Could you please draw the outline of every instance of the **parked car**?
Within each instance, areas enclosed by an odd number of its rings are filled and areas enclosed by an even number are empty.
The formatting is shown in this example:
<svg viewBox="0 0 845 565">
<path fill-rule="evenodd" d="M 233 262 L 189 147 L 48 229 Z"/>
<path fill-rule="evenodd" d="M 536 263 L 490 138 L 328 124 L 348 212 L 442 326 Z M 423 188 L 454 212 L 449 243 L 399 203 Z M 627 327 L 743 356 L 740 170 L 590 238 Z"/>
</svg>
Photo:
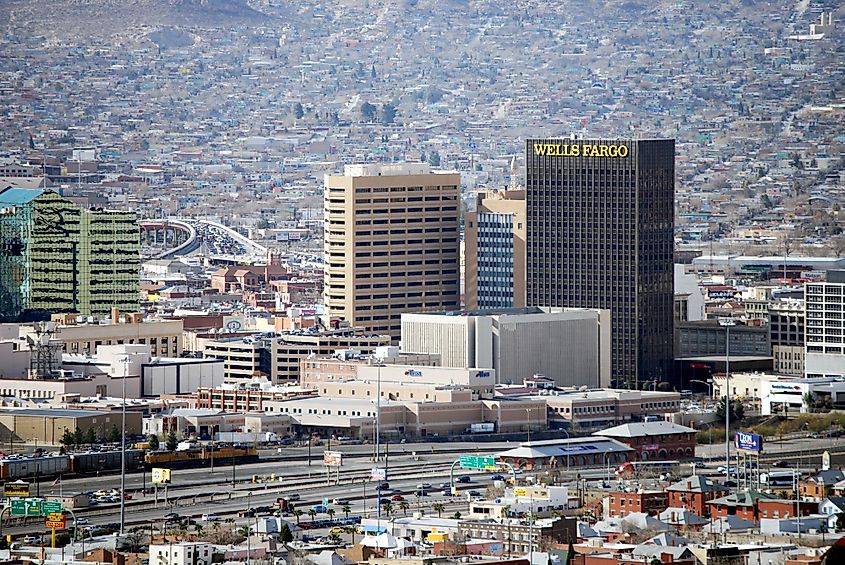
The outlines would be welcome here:
<svg viewBox="0 0 845 565">
<path fill-rule="evenodd" d="M 392 502 L 393 501 L 397 501 L 397 502 L 405 500 L 404 496 L 403 496 L 400 494 L 396 494 L 391 497 Z"/>
</svg>

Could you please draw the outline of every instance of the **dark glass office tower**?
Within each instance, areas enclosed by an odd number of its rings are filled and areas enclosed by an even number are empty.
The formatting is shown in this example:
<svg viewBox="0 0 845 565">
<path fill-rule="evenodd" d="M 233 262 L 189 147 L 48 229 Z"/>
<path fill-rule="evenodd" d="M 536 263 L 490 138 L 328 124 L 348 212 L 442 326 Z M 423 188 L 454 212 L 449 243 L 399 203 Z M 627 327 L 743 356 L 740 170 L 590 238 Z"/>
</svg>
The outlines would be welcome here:
<svg viewBox="0 0 845 565">
<path fill-rule="evenodd" d="M 670 380 L 673 357 L 673 240 L 674 206 L 674 140 L 605 140 L 527 139 L 526 146 L 527 253 L 527 305 L 602 308 L 611 310 L 612 330 L 612 376 L 615 386 L 626 388 L 642 388 L 652 381 Z"/>
</svg>

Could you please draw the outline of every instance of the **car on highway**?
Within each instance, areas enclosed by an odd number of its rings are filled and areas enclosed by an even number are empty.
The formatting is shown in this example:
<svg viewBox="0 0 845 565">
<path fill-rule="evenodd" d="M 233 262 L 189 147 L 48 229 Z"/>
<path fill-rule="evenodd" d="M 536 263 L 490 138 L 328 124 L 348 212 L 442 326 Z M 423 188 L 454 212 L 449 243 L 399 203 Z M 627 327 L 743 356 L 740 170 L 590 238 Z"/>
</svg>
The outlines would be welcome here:
<svg viewBox="0 0 845 565">
<path fill-rule="evenodd" d="M 780 468 L 786 468 L 790 466 L 789 462 L 785 460 L 780 460 L 773 463 L 772 466 Z"/>
<path fill-rule="evenodd" d="M 164 515 L 163 518 L 165 522 L 165 523 L 170 522 L 175 522 L 179 520 L 180 520 L 180 516 L 178 513 L 172 512 Z"/>
<path fill-rule="evenodd" d="M 475 490 L 470 490 L 468 494 L 469 494 L 469 496 L 474 498 L 481 497 L 481 493 L 479 491 Z"/>
<path fill-rule="evenodd" d="M 312 506 L 311 509 L 318 513 L 326 513 L 328 509 L 327 506 L 321 504 L 317 504 Z"/>
<path fill-rule="evenodd" d="M 211 513 L 213 514 L 203 514 L 201 518 L 202 521 L 208 522 L 212 522 L 219 521 L 220 517 L 218 515 Z"/>
<path fill-rule="evenodd" d="M 457 476 L 456 482 L 461 483 L 470 483 L 472 478 L 467 475 L 463 475 L 458 477 Z"/>
<path fill-rule="evenodd" d="M 396 494 L 391 497 L 392 502 L 393 501 L 397 501 L 397 502 L 405 500 L 404 496 L 403 496 L 400 494 Z"/>
<path fill-rule="evenodd" d="M 379 504 L 382 505 L 390 504 L 391 500 L 388 498 L 381 498 Z"/>
<path fill-rule="evenodd" d="M 350 500 L 343 498 L 334 498 L 332 504 L 339 506 L 347 505 L 350 504 Z"/>
<path fill-rule="evenodd" d="M 428 496 L 428 494 L 426 490 L 424 489 L 419 489 L 414 492 L 414 494 L 415 496 L 420 497 Z"/>
<path fill-rule="evenodd" d="M 432 488 L 432 487 L 431 483 L 424 482 L 419 484 L 415 487 L 419 490 L 422 489 L 428 489 Z"/>
<path fill-rule="evenodd" d="M 495 474 L 491 476 L 491 480 L 494 481 L 504 481 L 504 476 L 500 474 Z"/>
<path fill-rule="evenodd" d="M 79 526 L 83 525 L 87 525 L 90 523 L 89 519 L 84 517 L 80 517 L 75 520 L 75 525 Z"/>
<path fill-rule="evenodd" d="M 28 535 L 22 538 L 22 542 L 26 544 L 30 544 L 39 543 L 41 539 L 40 536 L 30 535 Z"/>
<path fill-rule="evenodd" d="M 449 482 L 442 482 L 444 483 L 440 483 L 439 488 L 444 489 L 451 488 L 451 483 Z"/>
<path fill-rule="evenodd" d="M 452 492 L 451 489 L 447 489 L 449 488 L 445 489 L 441 493 L 443 496 L 450 497 L 452 496 Z"/>
<path fill-rule="evenodd" d="M 290 501 L 296 501 L 300 500 L 301 496 L 299 493 L 292 493 L 287 495 L 283 498 L 285 498 Z"/>
<path fill-rule="evenodd" d="M 379 487 L 383 490 L 382 491 L 390 489 L 390 484 L 386 481 L 380 481 Z"/>
</svg>

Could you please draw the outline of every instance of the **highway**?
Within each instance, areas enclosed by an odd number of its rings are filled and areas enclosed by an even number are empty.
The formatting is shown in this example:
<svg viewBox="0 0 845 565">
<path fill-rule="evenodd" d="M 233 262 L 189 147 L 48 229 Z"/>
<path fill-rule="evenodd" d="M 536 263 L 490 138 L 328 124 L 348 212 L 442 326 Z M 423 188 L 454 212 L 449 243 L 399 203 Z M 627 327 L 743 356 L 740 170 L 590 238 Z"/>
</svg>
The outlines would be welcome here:
<svg viewBox="0 0 845 565">
<path fill-rule="evenodd" d="M 173 469 L 171 484 L 165 489 L 159 488 L 158 496 L 143 493 L 143 487 L 151 488 L 149 473 L 134 473 L 126 475 L 127 491 L 134 497 L 126 503 L 128 527 L 163 523 L 163 516 L 170 512 L 197 519 L 204 514 L 213 513 L 223 517 L 233 517 L 248 507 L 272 506 L 279 497 L 295 493 L 302 497 L 294 505 L 307 513 L 301 518 L 308 520 L 307 509 L 325 499 L 343 498 L 350 500 L 351 512 L 356 515 L 374 515 L 376 506 L 375 483 L 370 481 L 372 445 L 344 445 L 331 448 L 344 452 L 343 466 L 337 479 L 333 468 L 331 480 L 327 480 L 326 469 L 322 464 L 322 452 L 328 446 L 312 447 L 312 465 L 307 465 L 307 448 L 287 447 L 280 452 L 267 450 L 263 455 L 282 459 L 235 466 L 234 488 L 231 465 L 217 465 L 212 473 L 210 468 Z M 503 443 L 445 444 L 392 445 L 388 462 L 388 478 L 391 489 L 390 496 L 399 493 L 405 496 L 412 510 L 429 510 L 434 502 L 447 503 L 447 516 L 466 507 L 466 498 L 456 499 L 444 496 L 440 484 L 448 481 L 450 465 L 462 454 L 492 454 L 515 445 Z M 799 462 L 802 469 L 809 471 L 820 466 L 820 458 L 816 455 L 801 454 L 803 450 L 819 450 L 834 447 L 841 451 L 839 438 L 812 439 L 802 438 L 769 443 L 766 447 L 769 457 Z M 33 488 L 33 495 L 47 496 L 119 488 L 119 474 L 98 477 L 66 478 L 58 486 L 45 481 Z M 106 504 L 76 511 L 78 517 L 86 518 L 92 524 L 111 524 L 119 522 L 119 504 Z M 699 446 L 699 454 L 710 461 L 698 466 L 698 473 L 718 476 L 715 467 L 723 464 L 724 444 Z M 613 480 L 615 468 L 599 467 L 586 469 L 574 469 L 564 475 L 573 482 L 577 476 L 587 480 Z M 477 490 L 483 495 L 490 483 L 491 473 L 456 469 L 455 475 L 466 474 L 472 476 L 472 484 L 457 485 L 462 491 Z M 44 532 L 42 519 L 32 519 L 28 524 L 12 523 L 7 519 L 2 532 L 15 535 Z M 429 496 L 417 498 L 412 494 L 421 482 L 432 483 Z M 336 517 L 342 517 L 342 509 L 335 507 Z"/>
</svg>

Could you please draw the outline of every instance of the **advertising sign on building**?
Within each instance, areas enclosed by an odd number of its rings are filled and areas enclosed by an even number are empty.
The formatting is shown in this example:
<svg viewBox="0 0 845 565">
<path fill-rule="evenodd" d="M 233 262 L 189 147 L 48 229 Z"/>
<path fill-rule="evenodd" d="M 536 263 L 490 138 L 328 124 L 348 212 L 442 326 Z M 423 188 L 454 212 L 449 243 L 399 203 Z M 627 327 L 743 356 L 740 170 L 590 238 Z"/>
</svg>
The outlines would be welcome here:
<svg viewBox="0 0 845 565">
<path fill-rule="evenodd" d="M 737 432 L 735 435 L 735 444 L 737 449 L 745 451 L 757 452 L 758 453 L 762 451 L 763 443 L 763 439 L 761 435 L 743 432 Z"/>
<path fill-rule="evenodd" d="M 46 516 L 45 527 L 49 529 L 64 529 L 66 525 L 65 517 L 63 513 L 59 512 L 60 513 L 51 513 Z"/>
<path fill-rule="evenodd" d="M 324 451 L 324 465 L 334 467 L 342 467 L 342 453 L 337 451 Z"/>
</svg>

